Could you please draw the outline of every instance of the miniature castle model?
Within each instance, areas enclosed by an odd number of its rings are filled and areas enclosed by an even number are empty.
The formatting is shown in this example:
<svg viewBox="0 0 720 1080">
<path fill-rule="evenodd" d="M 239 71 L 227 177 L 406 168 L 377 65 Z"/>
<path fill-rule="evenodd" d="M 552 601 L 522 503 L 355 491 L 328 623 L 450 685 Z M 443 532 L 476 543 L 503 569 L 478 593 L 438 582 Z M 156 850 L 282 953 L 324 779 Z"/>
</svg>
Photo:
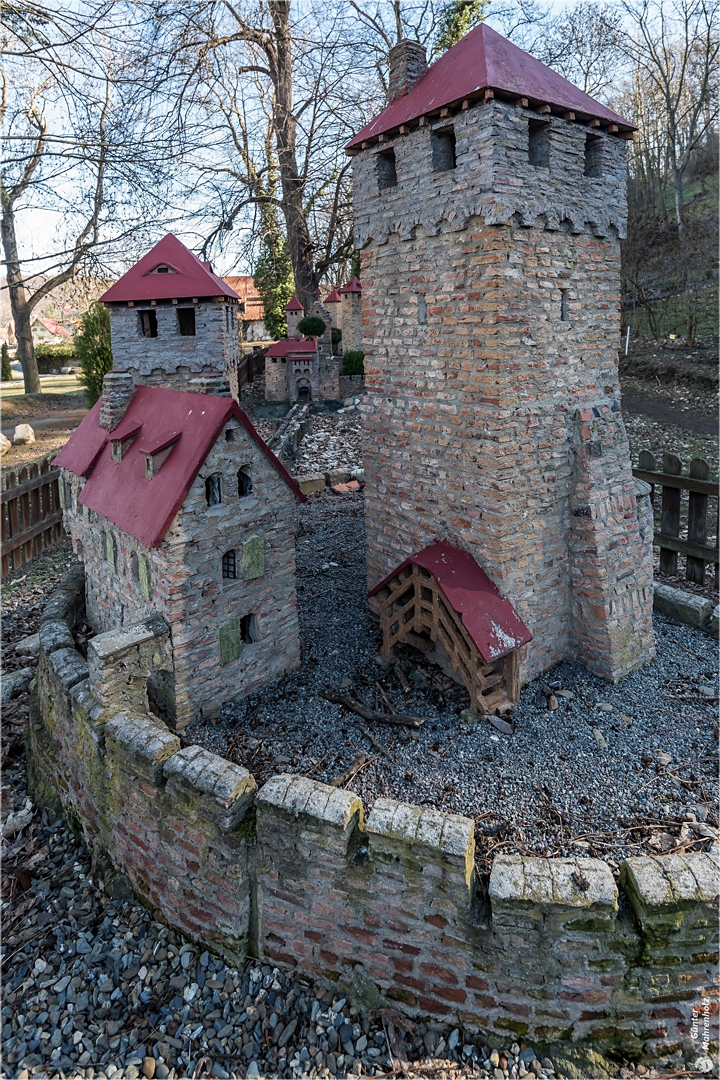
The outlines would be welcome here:
<svg viewBox="0 0 720 1080">
<path fill-rule="evenodd" d="M 110 315 L 114 370 L 130 372 L 136 384 L 156 386 L 179 390 L 191 390 L 190 381 L 200 377 L 225 378 L 227 371 L 238 366 L 239 298 L 232 288 L 212 272 L 210 264 L 201 261 L 172 234 L 168 234 L 99 299 L 108 306 Z"/>
<path fill-rule="evenodd" d="M 346 147 L 354 159 L 355 239 L 362 252 L 366 394 L 364 408 L 368 585 L 372 590 L 408 557 L 441 540 L 472 555 L 530 630 L 533 639 L 521 648 L 521 678 L 529 679 L 566 657 L 575 657 L 607 680 L 616 680 L 652 657 L 652 522 L 648 498 L 638 500 L 621 412 L 617 362 L 620 252 L 626 217 L 625 139 L 633 137 L 631 125 L 482 24 L 427 69 L 423 47 L 403 40 L 390 53 L 390 105 Z M 507 653 L 520 643 L 509 638 Z"/>
<path fill-rule="evenodd" d="M 303 339 L 298 330 L 298 324 L 305 314 L 304 309 L 296 297 L 292 297 L 286 308 L 288 336 L 269 347 L 266 353 L 265 370 L 265 397 L 267 401 L 275 401 L 308 403 L 320 400 L 337 400 L 340 396 L 340 364 L 338 358 L 333 356 L 331 332 L 335 325 L 333 314 L 318 300 L 314 303 L 310 313 L 322 319 L 326 328 L 319 339 Z"/>
<path fill-rule="evenodd" d="M 204 354 L 199 329 L 212 327 L 216 313 L 233 312 L 224 300 L 206 305 L 207 319 L 197 320 L 196 352 L 188 359 L 164 345 L 149 367 L 142 334 L 136 334 L 138 358 L 127 335 L 134 317 L 111 316 L 113 354 L 117 364 L 115 332 L 119 328 L 118 350 L 132 371 L 113 371 L 105 376 L 102 394 L 55 460 L 63 469 L 60 490 L 66 528 L 85 567 L 87 621 L 99 635 L 161 615 L 170 629 L 171 654 L 148 679 L 147 695 L 160 714 L 180 728 L 195 720 L 216 716 L 225 702 L 252 692 L 300 663 L 296 589 L 294 518 L 296 500 L 305 499 L 283 466 L 265 445 L 242 410 L 226 395 L 205 392 L 226 385 L 221 366 L 226 345 L 225 316 L 221 314 Z M 160 301 L 167 279 L 151 273 L 143 279 L 136 268 L 119 281 L 142 282 L 142 298 L 130 287 L 109 290 L 111 305 L 123 294 L 128 313 L 142 299 L 141 313 L 155 311 L 149 301 Z M 160 382 L 162 357 L 168 357 L 167 383 L 173 387 L 182 379 L 198 393 L 134 383 L 141 372 Z M 194 256 L 172 237 L 173 266 L 193 268 Z M 177 311 L 168 305 L 156 326 L 173 328 Z"/>
</svg>

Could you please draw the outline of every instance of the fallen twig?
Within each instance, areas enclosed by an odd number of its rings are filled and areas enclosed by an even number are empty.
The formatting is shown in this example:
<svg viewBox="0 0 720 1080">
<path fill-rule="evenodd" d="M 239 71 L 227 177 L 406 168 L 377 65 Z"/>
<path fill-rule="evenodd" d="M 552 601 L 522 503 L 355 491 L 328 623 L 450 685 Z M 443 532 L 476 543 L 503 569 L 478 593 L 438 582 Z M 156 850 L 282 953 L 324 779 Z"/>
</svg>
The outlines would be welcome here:
<svg viewBox="0 0 720 1080">
<path fill-rule="evenodd" d="M 329 701 L 343 705 L 348 709 L 369 721 L 417 729 L 424 724 L 426 719 L 412 715 L 399 713 L 391 715 L 387 714 L 382 714 L 371 709 L 348 695 L 342 694 L 327 689 L 320 692 L 320 696 Z"/>
<path fill-rule="evenodd" d="M 365 752 L 361 752 L 353 761 L 349 767 L 342 773 L 330 781 L 330 786 L 338 788 L 349 782 L 356 773 L 368 760 L 368 756 Z"/>
</svg>

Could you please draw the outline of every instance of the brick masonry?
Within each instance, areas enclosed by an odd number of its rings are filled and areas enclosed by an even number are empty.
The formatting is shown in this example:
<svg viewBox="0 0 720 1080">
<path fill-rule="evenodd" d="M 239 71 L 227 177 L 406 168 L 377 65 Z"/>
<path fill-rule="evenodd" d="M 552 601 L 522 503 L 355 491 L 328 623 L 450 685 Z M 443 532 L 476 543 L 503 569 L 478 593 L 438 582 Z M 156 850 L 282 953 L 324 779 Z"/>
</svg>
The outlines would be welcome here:
<svg viewBox="0 0 720 1080">
<path fill-rule="evenodd" d="M 66 471 L 63 490 L 65 525 L 77 554 L 86 564 L 87 619 L 97 634 L 110 632 L 158 615 L 167 622 L 171 642 L 171 659 L 153 671 L 157 702 L 180 729 L 195 719 L 217 716 L 224 702 L 250 693 L 300 664 L 300 649 L 296 594 L 295 538 L 295 496 L 236 418 L 232 417 L 209 454 L 160 546 L 150 549 L 106 519 L 77 504 L 85 480 Z M 221 634 L 248 615 L 254 615 L 255 642 L 241 644 L 238 657 L 228 660 L 221 656 Z M 205 482 L 210 475 L 220 475 L 224 500 L 219 505 L 207 506 Z M 251 577 L 244 567 L 244 555 L 256 545 L 264 550 L 262 572 Z M 241 498 L 237 477 L 241 467 L 251 470 L 252 493 Z M 223 578 L 222 555 L 235 552 L 236 579 Z M 148 571 L 149 590 L 140 572 L 142 560 Z M 108 542 L 113 546 L 113 558 L 108 560 Z"/>
<path fill-rule="evenodd" d="M 372 587 L 405 557 L 443 538 L 471 552 L 530 627 L 535 639 L 523 650 L 522 675 L 527 680 L 567 656 L 576 656 L 605 679 L 616 680 L 653 656 L 650 537 L 639 513 L 626 433 L 621 419 L 617 360 L 620 248 L 626 220 L 625 142 L 555 116 L 547 117 L 497 100 L 471 106 L 362 151 L 354 159 L 355 242 L 362 251 L 362 309 L 366 391 L 362 408 L 365 448 L 368 586 Z M 457 167 L 433 172 L 433 138 L 453 127 Z M 529 123 L 544 122 L 549 164 L 538 168 L 529 162 Z M 376 154 L 394 150 L 397 184 L 379 191 Z M 600 138 L 601 177 L 584 175 L 586 138 Z"/>
<path fill-rule="evenodd" d="M 71 627 L 82 618 L 83 576 L 75 570 L 49 602 L 41 624 L 38 674 L 32 695 L 29 737 L 31 790 L 38 801 L 60 800 L 67 816 L 81 827 L 90 846 L 110 859 L 110 875 L 125 873 L 139 897 L 172 925 L 232 959 L 251 952 L 338 987 L 359 1003 L 391 1004 L 405 1012 L 503 1038 L 519 1037 L 539 1046 L 580 1042 L 637 1059 L 677 1055 L 693 1060 L 702 1050 L 693 1034 L 693 1017 L 709 1015 L 711 1047 L 717 1047 L 717 945 L 718 864 L 709 854 L 627 859 L 617 882 L 606 863 L 593 859 L 495 858 L 487 890 L 480 889 L 474 871 L 474 824 L 471 819 L 384 799 L 377 800 L 366 822 L 359 797 L 296 775 L 273 776 L 259 792 L 249 772 L 196 746 L 184 747 L 160 720 L 141 710 L 111 661 L 142 666 L 153 648 L 163 648 L 164 632 L 159 623 L 131 629 L 123 638 L 99 643 L 89 665 L 71 645 Z"/>
<path fill-rule="evenodd" d="M 183 391 L 192 390 L 188 381 L 200 375 L 221 375 L 236 369 L 238 358 L 238 302 L 224 297 L 222 300 L 203 299 L 194 304 L 183 302 L 177 305 L 161 301 L 154 305 L 139 302 L 133 306 L 115 304 L 109 305 L 113 359 L 113 370 L 131 373 L 135 384 L 156 386 Z M 177 310 L 189 307 L 195 310 L 195 336 L 181 336 Z M 142 311 L 153 311 L 157 319 L 157 337 L 144 337 L 141 325 Z"/>
</svg>

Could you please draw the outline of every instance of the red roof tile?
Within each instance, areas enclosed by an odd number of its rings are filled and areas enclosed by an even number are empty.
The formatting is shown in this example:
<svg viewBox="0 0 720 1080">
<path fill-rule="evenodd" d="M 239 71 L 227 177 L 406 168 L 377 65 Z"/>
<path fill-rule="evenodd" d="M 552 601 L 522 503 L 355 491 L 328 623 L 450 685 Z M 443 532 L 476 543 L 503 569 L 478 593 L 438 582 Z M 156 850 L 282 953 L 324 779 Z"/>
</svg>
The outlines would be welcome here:
<svg viewBox="0 0 720 1080">
<path fill-rule="evenodd" d="M 358 278 L 355 275 L 348 283 L 339 290 L 341 294 L 350 293 L 362 293 L 362 286 Z"/>
<path fill-rule="evenodd" d="M 594 118 L 621 125 L 627 130 L 634 130 L 633 125 L 576 87 L 570 82 L 483 23 L 476 27 L 437 60 L 409 93 L 396 99 L 347 144 L 346 150 L 358 149 L 364 141 L 486 89 L 492 89 L 515 98 L 526 97 L 532 103 L 545 103 L 574 112 L 581 118 Z"/>
<path fill-rule="evenodd" d="M 48 317 L 41 317 L 37 316 L 32 322 L 39 322 L 47 331 L 55 336 L 72 336 L 71 332 L 55 320 Z"/>
<path fill-rule="evenodd" d="M 55 459 L 56 464 L 88 479 L 78 501 L 107 519 L 148 547 L 159 546 L 211 449 L 230 417 L 237 418 L 299 500 L 305 502 L 305 497 L 282 464 L 268 448 L 240 407 L 231 398 L 138 386 L 120 425 L 110 434 L 98 425 L 101 400 L 91 409 Z M 182 434 L 169 456 L 153 479 L 146 479 L 144 453 L 158 451 L 158 442 L 164 445 L 171 432 Z M 126 437 L 139 423 L 140 431 L 119 462 L 112 460 L 109 441 Z"/>
<path fill-rule="evenodd" d="M 531 640 L 532 635 L 509 601 L 501 597 L 497 588 L 469 553 L 444 541 L 430 546 L 408 558 L 369 592 L 368 596 L 374 596 L 407 566 L 413 564 L 423 567 L 433 575 L 448 602 L 458 614 L 484 661 L 489 663 L 508 654 Z"/>
<path fill-rule="evenodd" d="M 286 307 L 286 311 L 295 311 L 299 310 L 304 311 L 302 304 L 298 300 L 296 296 L 293 296 L 289 302 Z"/>
<path fill-rule="evenodd" d="M 313 339 L 309 340 L 292 338 L 288 339 L 282 339 L 269 347 L 265 356 L 274 357 L 284 357 L 295 354 L 315 354 L 318 350 L 317 341 Z"/>
<path fill-rule="evenodd" d="M 107 303 L 189 298 L 195 297 L 202 298 L 221 295 L 237 298 L 235 291 L 211 271 L 210 264 L 200 260 L 170 232 L 136 264 L 100 297 L 101 301 Z M 160 265 L 167 265 L 172 269 L 169 273 L 151 273 Z"/>
<path fill-rule="evenodd" d="M 325 303 L 334 303 L 341 302 L 342 298 L 340 294 L 337 290 L 333 290 L 325 299 Z"/>
</svg>

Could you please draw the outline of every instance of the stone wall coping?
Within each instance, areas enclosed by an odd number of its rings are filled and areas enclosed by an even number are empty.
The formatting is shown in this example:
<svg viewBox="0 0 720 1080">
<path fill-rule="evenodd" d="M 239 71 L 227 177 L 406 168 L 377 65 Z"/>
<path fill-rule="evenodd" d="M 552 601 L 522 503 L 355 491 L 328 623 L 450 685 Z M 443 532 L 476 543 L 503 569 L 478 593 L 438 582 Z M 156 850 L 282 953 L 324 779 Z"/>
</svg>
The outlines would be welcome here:
<svg viewBox="0 0 720 1080">
<path fill-rule="evenodd" d="M 354 793 L 329 786 L 305 777 L 288 774 L 280 774 L 269 779 L 258 793 L 256 802 L 259 810 L 265 807 L 286 812 L 296 818 L 302 814 L 328 825 L 337 826 L 346 830 L 357 814 L 359 823 L 362 824 L 363 806 L 361 799 Z"/>
<path fill-rule="evenodd" d="M 621 871 L 621 882 L 636 913 L 650 909 L 677 911 L 680 907 L 701 902 L 717 905 L 720 894 L 720 865 L 716 856 L 706 853 L 671 854 L 663 856 L 643 856 L 631 857 L 624 862 Z"/>
<path fill-rule="evenodd" d="M 601 860 L 590 858 L 555 858 L 549 859 L 501 854 L 494 858 L 489 883 L 489 895 L 491 906 L 495 903 L 519 902 L 534 905 L 557 905 L 574 908 L 602 907 L 616 909 L 618 902 L 618 890 L 609 866 Z"/>
<path fill-rule="evenodd" d="M 47 656 L 61 648 L 75 649 L 75 643 L 72 633 L 65 620 L 61 619 L 48 619 L 40 625 L 38 633 L 41 651 Z"/>
<path fill-rule="evenodd" d="M 169 635 L 169 626 L 160 615 L 152 615 L 146 619 L 128 626 L 112 630 L 94 637 L 88 644 L 88 651 L 93 653 L 100 661 L 104 661 L 113 656 L 119 656 L 131 649 L 159 637 Z"/>
<path fill-rule="evenodd" d="M 367 821 L 367 834 L 388 838 L 439 850 L 446 854 L 465 859 L 474 848 L 474 822 L 469 818 L 424 807 L 400 802 L 389 798 L 380 798 L 375 803 Z"/>
<path fill-rule="evenodd" d="M 111 718 L 106 725 L 106 735 L 128 749 L 135 757 L 151 766 L 158 766 L 180 750 L 180 740 L 163 725 L 147 716 L 132 716 L 124 712 L 120 712 Z"/>
<path fill-rule="evenodd" d="M 73 686 L 89 678 L 89 671 L 87 663 L 80 653 L 74 648 L 64 647 L 52 652 L 48 659 L 56 676 L 66 689 L 70 690 Z"/>
<path fill-rule="evenodd" d="M 167 778 L 172 778 L 193 787 L 216 802 L 226 810 L 244 796 L 253 797 L 257 788 L 256 782 L 248 770 L 196 745 L 182 748 L 165 762 L 164 773 Z"/>
</svg>

